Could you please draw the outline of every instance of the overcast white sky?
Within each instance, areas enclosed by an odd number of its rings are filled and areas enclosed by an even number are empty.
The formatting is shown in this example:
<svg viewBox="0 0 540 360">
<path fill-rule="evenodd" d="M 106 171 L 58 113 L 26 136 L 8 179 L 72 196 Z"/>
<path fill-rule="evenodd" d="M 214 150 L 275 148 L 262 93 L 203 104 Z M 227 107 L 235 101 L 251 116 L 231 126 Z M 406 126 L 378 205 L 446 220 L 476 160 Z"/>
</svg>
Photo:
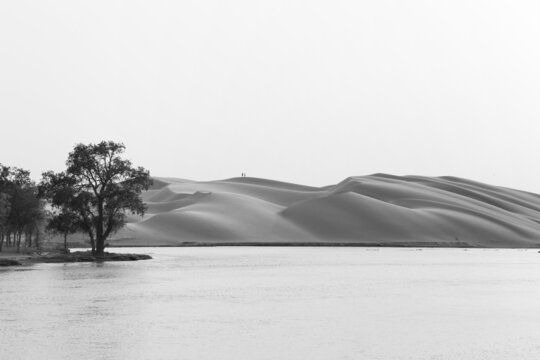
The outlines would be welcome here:
<svg viewBox="0 0 540 360">
<path fill-rule="evenodd" d="M 346 1 L 248 0 L 141 1 L 95 0 L 90 1 L 0 0 L 0 163 L 28 168 L 37 180 L 43 170 L 61 170 L 72 145 L 109 139 L 126 143 L 128 158 L 151 171 L 152 175 L 208 180 L 239 176 L 241 172 L 256 176 L 313 185 L 333 184 L 348 176 L 384 172 L 400 175 L 452 175 L 540 193 L 540 1 L 465 0 L 433 1 L 409 0 Z"/>
</svg>

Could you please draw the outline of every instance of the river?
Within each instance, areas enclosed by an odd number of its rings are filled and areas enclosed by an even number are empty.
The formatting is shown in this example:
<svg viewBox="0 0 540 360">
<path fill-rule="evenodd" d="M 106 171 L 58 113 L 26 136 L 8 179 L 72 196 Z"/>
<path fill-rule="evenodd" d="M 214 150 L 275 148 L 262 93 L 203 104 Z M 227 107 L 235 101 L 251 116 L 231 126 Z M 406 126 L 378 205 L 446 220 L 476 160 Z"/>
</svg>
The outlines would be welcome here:
<svg viewBox="0 0 540 360">
<path fill-rule="evenodd" d="M 213 248 L 156 248 L 122 249 L 117 251 L 149 253 L 154 260 L 97 264 L 41 264 L 0 270 L 0 359 L 232 359 L 237 360 L 270 359 L 416 359 L 538 359 L 540 352 L 540 255 L 537 250 L 349 248 L 217 247 Z"/>
</svg>

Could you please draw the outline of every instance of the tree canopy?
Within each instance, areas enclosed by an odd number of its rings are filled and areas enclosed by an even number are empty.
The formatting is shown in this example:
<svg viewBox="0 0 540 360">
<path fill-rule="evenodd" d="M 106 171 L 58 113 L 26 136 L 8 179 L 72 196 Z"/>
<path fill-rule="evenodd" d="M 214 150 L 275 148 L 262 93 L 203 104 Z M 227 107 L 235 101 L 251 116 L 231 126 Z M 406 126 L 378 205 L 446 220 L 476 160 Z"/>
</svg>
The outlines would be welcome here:
<svg viewBox="0 0 540 360">
<path fill-rule="evenodd" d="M 52 216 L 49 221 L 47 226 L 47 230 L 56 233 L 63 235 L 64 239 L 64 249 L 67 253 L 68 249 L 67 242 L 67 237 L 69 234 L 73 234 L 81 230 L 81 225 L 79 216 L 74 212 L 67 208 L 64 208 L 58 213 Z"/>
<path fill-rule="evenodd" d="M 39 195 L 50 201 L 51 205 L 59 212 L 68 212 L 74 214 L 78 219 L 78 227 L 89 235 L 91 241 L 93 253 L 99 256 L 104 255 L 105 241 L 126 223 L 126 212 L 143 216 L 147 208 L 140 197 L 141 192 L 148 189 L 151 184 L 151 180 L 148 171 L 142 167 L 134 167 L 130 161 L 121 157 L 125 150 L 124 144 L 110 141 L 103 141 L 96 144 L 77 144 L 68 156 L 66 163 L 67 170 L 57 173 L 51 171 L 43 173 L 43 178 L 39 186 Z"/>
<path fill-rule="evenodd" d="M 10 167 L 0 164 L 0 249 L 1 251 L 6 237 L 10 243 L 12 234 L 18 249 L 20 249 L 22 235 L 24 234 L 27 242 L 31 244 L 32 234 L 39 232 L 38 226 L 44 218 L 43 203 L 37 198 L 37 189 L 34 182 L 30 178 L 30 171 L 15 167 Z"/>
</svg>

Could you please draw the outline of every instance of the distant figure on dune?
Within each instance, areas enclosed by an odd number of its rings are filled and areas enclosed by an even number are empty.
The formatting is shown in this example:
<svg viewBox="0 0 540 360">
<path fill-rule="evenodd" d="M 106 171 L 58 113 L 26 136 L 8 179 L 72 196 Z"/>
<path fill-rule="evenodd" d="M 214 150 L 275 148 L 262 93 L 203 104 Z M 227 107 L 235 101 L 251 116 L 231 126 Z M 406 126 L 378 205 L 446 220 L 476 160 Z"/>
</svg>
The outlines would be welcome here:
<svg viewBox="0 0 540 360">
<path fill-rule="evenodd" d="M 246 177 L 246 173 L 241 173 L 241 177 Z"/>
</svg>

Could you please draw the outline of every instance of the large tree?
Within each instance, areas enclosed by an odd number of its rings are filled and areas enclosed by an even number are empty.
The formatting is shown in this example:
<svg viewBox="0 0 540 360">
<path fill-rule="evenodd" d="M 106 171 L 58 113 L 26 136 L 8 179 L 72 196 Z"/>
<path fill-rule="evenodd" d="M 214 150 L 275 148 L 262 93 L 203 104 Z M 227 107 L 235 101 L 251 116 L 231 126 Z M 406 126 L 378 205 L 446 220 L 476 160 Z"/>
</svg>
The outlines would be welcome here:
<svg viewBox="0 0 540 360">
<path fill-rule="evenodd" d="M 104 141 L 97 144 L 77 144 L 69 155 L 66 163 L 67 167 L 66 171 L 58 173 L 46 172 L 40 185 L 40 194 L 51 202 L 52 206 L 62 211 L 69 211 L 74 213 L 78 216 L 81 229 L 89 235 L 93 253 L 98 256 L 103 256 L 106 240 L 126 223 L 126 212 L 143 216 L 147 208 L 140 197 L 141 192 L 148 189 L 151 184 L 149 172 L 143 168 L 133 166 L 131 162 L 121 157 L 125 149 L 123 144 L 110 141 Z"/>
</svg>

